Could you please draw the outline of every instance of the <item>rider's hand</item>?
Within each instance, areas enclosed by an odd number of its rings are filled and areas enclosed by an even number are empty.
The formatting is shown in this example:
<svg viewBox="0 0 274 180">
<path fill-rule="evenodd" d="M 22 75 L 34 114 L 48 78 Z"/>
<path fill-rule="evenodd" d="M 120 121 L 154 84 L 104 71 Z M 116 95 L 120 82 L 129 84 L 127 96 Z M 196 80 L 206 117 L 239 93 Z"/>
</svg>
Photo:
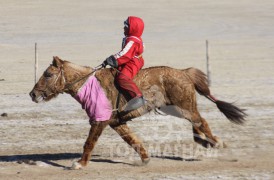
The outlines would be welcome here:
<svg viewBox="0 0 274 180">
<path fill-rule="evenodd" d="M 106 58 L 106 59 L 102 64 L 102 65 L 104 68 L 108 65 L 110 65 L 112 67 L 117 68 L 118 67 L 118 63 L 116 59 L 112 54 L 110 57 Z"/>
<path fill-rule="evenodd" d="M 105 62 L 104 60 L 102 64 L 101 64 L 103 68 L 107 68 L 106 67 L 108 64 L 106 59 Z"/>
</svg>

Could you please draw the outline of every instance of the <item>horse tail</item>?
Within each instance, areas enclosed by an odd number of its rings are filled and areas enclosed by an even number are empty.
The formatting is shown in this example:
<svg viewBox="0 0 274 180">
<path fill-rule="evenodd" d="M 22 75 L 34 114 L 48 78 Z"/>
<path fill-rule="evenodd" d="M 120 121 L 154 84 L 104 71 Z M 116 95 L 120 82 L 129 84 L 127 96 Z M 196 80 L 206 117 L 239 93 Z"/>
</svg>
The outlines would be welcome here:
<svg viewBox="0 0 274 180">
<path fill-rule="evenodd" d="M 248 115 L 244 112 L 245 110 L 246 109 L 241 109 L 233 104 L 234 103 L 230 103 L 223 101 L 218 100 L 213 96 L 211 95 L 206 74 L 205 74 L 201 71 L 199 69 L 193 68 L 190 68 L 186 69 L 187 74 L 193 83 L 195 87 L 195 89 L 199 94 L 204 96 L 211 101 L 216 104 L 218 108 L 226 117 L 229 120 L 233 123 L 242 125 L 245 121 L 245 117 Z"/>
</svg>

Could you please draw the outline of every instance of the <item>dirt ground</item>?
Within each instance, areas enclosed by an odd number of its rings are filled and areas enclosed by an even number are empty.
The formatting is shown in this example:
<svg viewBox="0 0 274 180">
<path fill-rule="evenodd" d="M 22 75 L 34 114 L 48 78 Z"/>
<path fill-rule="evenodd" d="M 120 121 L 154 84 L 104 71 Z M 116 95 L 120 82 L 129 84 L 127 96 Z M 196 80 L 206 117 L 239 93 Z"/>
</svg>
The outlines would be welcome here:
<svg viewBox="0 0 274 180">
<path fill-rule="evenodd" d="M 92 1 L 85 0 L 75 1 L 30 1 L 0 0 L 0 7 L 0 115 L 0 179 L 6 180 L 25 179 L 169 179 L 274 179 L 274 137 L 274 93 L 274 20 L 274 2 L 270 0 L 261 1 L 251 0 L 234 0 L 226 1 L 208 0 L 200 1 L 174 0 L 170 1 L 162 0 L 145 1 L 108 0 Z M 88 118 L 77 102 L 68 95 L 61 95 L 48 103 L 34 104 L 28 94 L 34 84 L 34 43 L 38 42 L 39 77 L 55 55 L 74 63 L 93 67 L 99 64 L 108 56 L 119 51 L 123 32 L 123 20 L 130 15 L 141 16 L 145 22 L 145 29 L 143 37 L 146 47 L 144 55 L 146 67 L 160 65 L 164 65 L 182 69 L 194 66 L 206 72 L 205 57 L 205 40 L 209 40 L 209 52 L 211 68 L 211 91 L 219 99 L 235 103 L 240 107 L 246 109 L 248 116 L 244 126 L 238 126 L 230 123 L 217 109 L 215 105 L 197 94 L 200 113 L 208 121 L 213 133 L 222 139 L 229 147 L 222 149 L 206 149 L 194 143 L 191 125 L 188 121 L 169 116 L 149 114 L 128 123 L 131 128 L 143 141 L 151 156 L 151 162 L 146 166 L 140 166 L 140 159 L 110 127 L 106 128 L 94 150 L 92 159 L 87 167 L 81 170 L 69 170 L 72 163 L 80 158 L 89 127 Z"/>
</svg>

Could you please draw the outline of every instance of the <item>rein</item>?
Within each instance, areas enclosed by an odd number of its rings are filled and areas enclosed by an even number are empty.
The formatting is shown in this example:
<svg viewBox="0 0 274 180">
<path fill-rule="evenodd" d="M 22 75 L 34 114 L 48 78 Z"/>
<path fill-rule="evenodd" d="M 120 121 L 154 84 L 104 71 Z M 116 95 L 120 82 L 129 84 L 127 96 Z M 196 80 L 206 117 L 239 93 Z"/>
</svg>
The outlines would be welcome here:
<svg viewBox="0 0 274 180">
<path fill-rule="evenodd" d="M 103 68 L 103 65 L 102 64 L 98 66 L 94 68 L 93 67 L 93 71 L 82 77 L 78 79 L 71 83 L 65 85 L 64 90 L 63 88 L 63 92 L 70 89 L 73 85 L 88 77 L 93 74 L 97 71 Z"/>
</svg>

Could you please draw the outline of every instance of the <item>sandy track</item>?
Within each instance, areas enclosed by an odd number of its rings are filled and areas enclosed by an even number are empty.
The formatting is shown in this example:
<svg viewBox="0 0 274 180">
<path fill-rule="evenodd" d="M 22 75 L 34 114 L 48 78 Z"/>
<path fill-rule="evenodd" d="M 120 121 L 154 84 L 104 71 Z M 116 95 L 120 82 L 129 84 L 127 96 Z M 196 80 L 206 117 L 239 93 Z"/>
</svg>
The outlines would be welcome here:
<svg viewBox="0 0 274 180">
<path fill-rule="evenodd" d="M 92 2 L 84 0 L 80 2 L 64 1 L 5 1 L 0 1 L 1 28 L 0 45 L 0 86 L 0 114 L 7 113 L 7 117 L 0 117 L 0 179 L 153 179 L 273 179 L 274 123 L 273 119 L 274 113 L 274 71 L 274 44 L 273 1 L 269 0 L 262 2 L 244 0 L 223 2 L 211 0 L 203 1 L 186 1 L 182 0 L 166 1 L 138 1 L 128 4 L 125 0 Z M 143 17 L 146 24 L 144 39 L 146 46 L 145 58 L 146 66 L 165 65 L 179 68 L 196 67 L 205 70 L 205 40 L 209 38 L 212 75 L 212 92 L 217 98 L 231 102 L 235 101 L 241 107 L 247 109 L 248 117 L 245 126 L 237 126 L 231 123 L 209 102 L 202 97 L 198 97 L 199 109 L 203 117 L 207 119 L 213 133 L 229 144 L 227 149 L 207 150 L 193 143 L 191 126 L 187 121 L 168 116 L 156 116 L 152 114 L 132 121 L 128 124 L 144 142 L 152 157 L 151 162 L 146 166 L 138 166 L 140 160 L 110 127 L 105 130 L 94 151 L 92 159 L 88 167 L 78 171 L 68 170 L 74 160 L 79 159 L 89 128 L 87 118 L 77 102 L 67 95 L 61 95 L 51 102 L 37 105 L 30 100 L 27 93 L 32 89 L 33 81 L 34 42 L 38 42 L 39 52 L 39 75 L 49 64 L 53 55 L 57 55 L 78 64 L 93 66 L 98 65 L 106 56 L 119 50 L 122 33 L 122 20 L 132 14 Z"/>
</svg>

